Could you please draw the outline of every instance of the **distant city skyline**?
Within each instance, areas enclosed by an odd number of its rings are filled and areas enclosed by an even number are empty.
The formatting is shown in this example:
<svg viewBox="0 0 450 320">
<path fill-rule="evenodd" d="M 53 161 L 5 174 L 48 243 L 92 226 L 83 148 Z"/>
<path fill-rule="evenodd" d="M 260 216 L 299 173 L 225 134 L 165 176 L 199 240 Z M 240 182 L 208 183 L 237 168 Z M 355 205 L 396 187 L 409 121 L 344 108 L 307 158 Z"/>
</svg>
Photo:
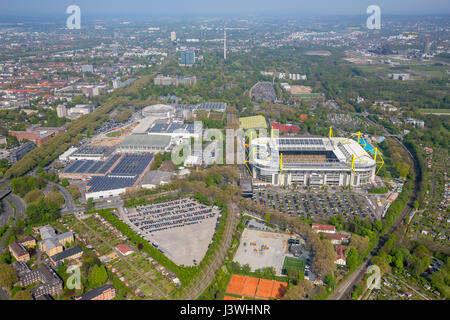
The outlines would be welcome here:
<svg viewBox="0 0 450 320">
<path fill-rule="evenodd" d="M 431 0 L 427 1 L 419 0 L 348 0 L 344 1 L 326 0 L 281 0 L 277 1 L 269 0 L 230 0 L 226 1 L 198 0 L 185 1 L 177 0 L 171 0 L 163 2 L 152 0 L 132 0 L 126 1 L 98 0 L 94 1 L 84 0 L 28 0 L 8 1 L 0 0 L 1 8 L 0 16 L 31 17 L 37 18 L 46 16 L 65 15 L 65 9 L 70 5 L 74 4 L 80 6 L 83 16 L 125 17 L 142 16 L 148 15 L 150 17 L 160 16 L 165 17 L 213 16 L 228 16 L 293 14 L 304 15 L 347 15 L 366 14 L 366 8 L 373 4 L 380 6 L 383 14 L 415 15 L 420 14 L 450 14 L 450 0 Z"/>
</svg>

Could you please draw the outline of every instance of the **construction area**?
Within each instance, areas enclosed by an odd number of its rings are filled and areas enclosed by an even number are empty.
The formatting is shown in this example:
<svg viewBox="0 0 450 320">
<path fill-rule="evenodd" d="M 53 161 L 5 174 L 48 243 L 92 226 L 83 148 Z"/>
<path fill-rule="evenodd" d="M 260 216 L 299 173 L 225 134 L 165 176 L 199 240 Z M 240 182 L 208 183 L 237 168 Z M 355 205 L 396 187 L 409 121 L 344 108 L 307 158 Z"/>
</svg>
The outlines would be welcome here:
<svg viewBox="0 0 450 320">
<path fill-rule="evenodd" d="M 275 269 L 277 275 L 282 275 L 282 269 L 285 257 L 286 256 L 292 256 L 288 250 L 288 245 L 287 241 L 294 237 L 291 235 L 255 230 L 245 229 L 242 235 L 240 244 L 237 250 L 233 261 L 237 262 L 241 265 L 248 264 L 252 271 L 263 268 L 272 267 Z"/>
</svg>

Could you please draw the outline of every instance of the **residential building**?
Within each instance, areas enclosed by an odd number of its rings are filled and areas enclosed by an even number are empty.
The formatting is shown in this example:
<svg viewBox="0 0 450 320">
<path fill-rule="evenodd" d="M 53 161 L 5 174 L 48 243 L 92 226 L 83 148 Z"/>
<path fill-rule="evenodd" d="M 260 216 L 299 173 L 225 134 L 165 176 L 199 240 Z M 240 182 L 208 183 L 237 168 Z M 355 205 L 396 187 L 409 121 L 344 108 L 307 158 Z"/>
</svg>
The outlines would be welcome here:
<svg viewBox="0 0 450 320">
<path fill-rule="evenodd" d="M 119 244 L 116 246 L 116 250 L 123 255 L 126 256 L 131 254 L 134 253 L 134 250 L 127 245 L 125 244 Z"/>
<path fill-rule="evenodd" d="M 419 119 L 409 118 L 408 117 L 405 121 L 406 124 L 412 125 L 414 126 L 423 128 L 424 126 L 424 121 Z"/>
<path fill-rule="evenodd" d="M 93 289 L 80 295 L 75 297 L 74 299 L 77 300 L 110 300 L 114 298 L 116 294 L 116 290 L 115 287 L 110 284 L 107 284 Z"/>
<path fill-rule="evenodd" d="M 41 282 L 40 286 L 37 286 L 30 290 L 31 295 L 36 299 L 40 296 L 47 294 L 51 295 L 60 294 L 63 289 L 63 282 L 55 272 L 47 265 L 43 265 L 34 270 L 28 271 L 23 272 L 18 274 L 19 280 L 20 285 L 24 287 L 37 282 Z"/>
<path fill-rule="evenodd" d="M 49 226 L 44 226 L 39 229 L 42 241 L 39 244 L 39 249 L 47 253 L 50 257 L 55 255 L 63 251 L 65 245 L 74 241 L 73 233 L 69 231 L 60 234 L 56 234 L 54 229 Z"/>
<path fill-rule="evenodd" d="M 332 225 L 328 225 L 315 223 L 312 223 L 312 227 L 313 231 L 314 231 L 318 233 L 322 233 L 320 232 L 327 233 L 335 233 L 336 231 L 336 227 Z"/>
<path fill-rule="evenodd" d="M 193 66 L 195 62 L 195 52 L 191 50 L 186 50 L 181 52 L 181 66 Z"/>
<path fill-rule="evenodd" d="M 23 245 L 17 242 L 13 242 L 8 246 L 10 252 L 17 261 L 26 261 L 30 260 L 30 255 Z"/>
<path fill-rule="evenodd" d="M 17 242 L 19 243 L 26 248 L 31 247 L 35 247 L 36 245 L 36 240 L 32 235 L 28 235 L 26 236 Z"/>
<path fill-rule="evenodd" d="M 62 264 L 67 260 L 75 260 L 81 258 L 83 251 L 80 247 L 76 246 L 77 247 L 72 247 L 65 250 L 52 256 L 49 257 L 51 261 L 54 266 L 58 266 Z"/>
<path fill-rule="evenodd" d="M 330 240 L 332 244 L 344 244 L 349 243 L 351 237 L 350 234 L 332 233 L 325 233 L 325 237 Z"/>
<path fill-rule="evenodd" d="M 346 265 L 345 251 L 347 247 L 342 245 L 335 245 L 336 258 L 335 263 L 335 264 L 342 265 Z"/>
<path fill-rule="evenodd" d="M 67 109 L 65 105 L 59 104 L 61 105 L 58 105 L 56 109 L 57 113 L 57 116 L 60 118 L 67 117 L 68 113 L 67 114 Z"/>
<path fill-rule="evenodd" d="M 13 150 L 9 155 L 9 163 L 12 164 L 18 161 L 24 157 L 27 153 L 35 148 L 35 143 L 30 141 Z"/>
</svg>

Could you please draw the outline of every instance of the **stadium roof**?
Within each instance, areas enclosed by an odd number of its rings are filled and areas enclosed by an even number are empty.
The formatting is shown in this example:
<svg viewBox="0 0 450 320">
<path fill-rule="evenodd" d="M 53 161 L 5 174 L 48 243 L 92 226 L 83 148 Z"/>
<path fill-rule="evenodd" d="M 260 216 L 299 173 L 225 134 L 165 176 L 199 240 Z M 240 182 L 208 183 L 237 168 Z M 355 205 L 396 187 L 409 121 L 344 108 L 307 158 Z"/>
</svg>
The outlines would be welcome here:
<svg viewBox="0 0 450 320">
<path fill-rule="evenodd" d="M 259 116 L 254 116 L 239 118 L 240 128 L 243 129 L 250 129 L 263 128 L 267 128 L 267 124 L 265 118 L 261 115 L 257 115 Z"/>
</svg>

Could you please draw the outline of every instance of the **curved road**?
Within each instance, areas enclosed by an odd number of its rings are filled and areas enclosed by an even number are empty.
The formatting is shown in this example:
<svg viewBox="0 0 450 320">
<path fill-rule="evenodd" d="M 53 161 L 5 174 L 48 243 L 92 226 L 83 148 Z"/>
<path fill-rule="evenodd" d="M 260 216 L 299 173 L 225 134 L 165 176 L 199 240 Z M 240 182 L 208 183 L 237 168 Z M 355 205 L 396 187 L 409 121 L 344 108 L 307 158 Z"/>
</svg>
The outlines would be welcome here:
<svg viewBox="0 0 450 320">
<path fill-rule="evenodd" d="M 359 267 L 342 283 L 334 291 L 328 298 L 328 300 L 347 300 L 351 299 L 351 294 L 357 283 L 363 279 L 371 258 L 376 255 L 392 233 L 399 227 L 401 223 L 410 213 L 413 209 L 413 203 L 416 199 L 416 196 L 419 190 L 418 163 L 411 153 L 401 141 L 396 136 L 392 135 L 382 126 L 365 117 L 367 121 L 381 128 L 388 135 L 393 137 L 407 152 L 414 166 L 415 178 L 413 192 L 405 208 L 391 227 L 380 239 L 377 245 L 370 253 Z"/>
<path fill-rule="evenodd" d="M 10 217 L 14 217 L 15 215 L 16 220 L 25 214 L 26 209 L 27 205 L 26 205 L 25 201 L 16 195 L 15 195 L 11 193 L 3 200 L 3 209 L 0 216 L 0 227 L 1 227 L 7 222 L 8 222 Z M 14 213 L 15 210 L 9 202 L 10 201 L 14 204 L 16 208 L 16 212 Z M 3 244 L 1 240 L 0 243 L 0 251 L 3 250 Z M 9 233 L 8 231 L 7 234 L 3 236 L 5 237 Z"/>
<path fill-rule="evenodd" d="M 209 268 L 203 274 L 203 271 L 195 281 L 194 287 L 191 286 L 186 289 L 187 293 L 181 298 L 184 300 L 194 300 L 198 298 L 206 289 L 214 279 L 216 272 L 223 264 L 227 253 L 232 243 L 233 235 L 238 223 L 239 219 L 239 211 L 235 203 L 232 203 L 229 209 L 229 217 L 226 222 L 224 233 L 226 238 L 220 242 L 220 248 L 216 252 L 214 256 L 211 260 L 213 261 Z"/>
</svg>

